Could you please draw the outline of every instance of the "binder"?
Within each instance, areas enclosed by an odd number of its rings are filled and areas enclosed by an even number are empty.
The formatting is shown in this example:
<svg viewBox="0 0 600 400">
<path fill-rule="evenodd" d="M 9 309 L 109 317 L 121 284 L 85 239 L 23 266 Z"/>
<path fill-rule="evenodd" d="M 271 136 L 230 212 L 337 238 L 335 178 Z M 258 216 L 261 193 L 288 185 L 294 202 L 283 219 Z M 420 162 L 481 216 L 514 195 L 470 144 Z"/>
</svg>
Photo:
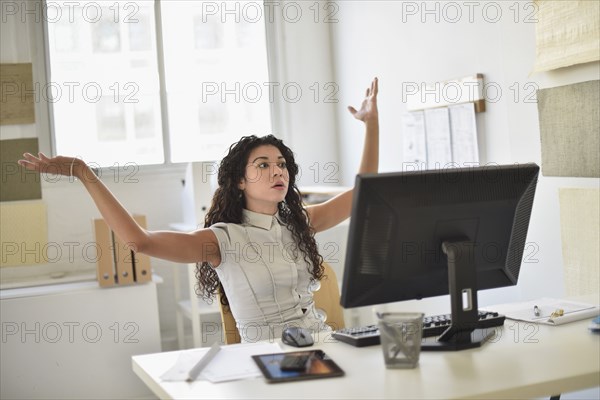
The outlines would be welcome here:
<svg viewBox="0 0 600 400">
<path fill-rule="evenodd" d="M 112 235 L 114 242 L 114 249 L 116 277 L 118 284 L 134 284 L 133 254 L 126 242 L 122 241 L 113 231 Z"/>
<path fill-rule="evenodd" d="M 116 285 L 114 262 L 112 232 L 103 219 L 96 219 L 92 222 L 94 223 L 95 237 L 97 247 L 97 279 L 101 287 L 108 287 Z"/>
<path fill-rule="evenodd" d="M 134 277 L 135 281 L 139 283 L 151 281 L 152 277 L 152 273 L 149 256 L 140 253 L 136 253 L 132 252 Z M 146 228 L 146 220 L 145 216 L 141 215 L 134 215 L 133 218 L 141 227 Z"/>
<path fill-rule="evenodd" d="M 94 229 L 98 252 L 97 257 L 97 279 L 101 287 L 109 287 L 117 285 L 121 285 L 148 282 L 152 280 L 152 273 L 149 256 L 142 254 L 137 254 L 109 228 L 103 219 L 94 219 Z M 142 215 L 134 215 L 133 218 L 141 227 L 146 228 L 146 218 Z"/>
</svg>

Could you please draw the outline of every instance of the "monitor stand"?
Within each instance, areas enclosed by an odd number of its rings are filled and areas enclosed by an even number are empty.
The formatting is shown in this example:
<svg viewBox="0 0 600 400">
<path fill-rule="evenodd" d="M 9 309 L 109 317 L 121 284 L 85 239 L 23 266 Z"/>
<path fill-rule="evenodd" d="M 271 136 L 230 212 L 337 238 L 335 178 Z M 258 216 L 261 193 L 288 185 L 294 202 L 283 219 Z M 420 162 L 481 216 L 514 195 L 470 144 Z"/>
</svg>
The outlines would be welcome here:
<svg viewBox="0 0 600 400">
<path fill-rule="evenodd" d="M 474 243 L 467 240 L 459 241 L 446 241 L 442 243 L 442 249 L 448 257 L 449 292 L 451 301 L 451 326 L 439 336 L 436 342 L 428 343 L 425 339 L 422 343 L 421 350 L 428 351 L 454 351 L 478 347 L 496 333 L 493 329 L 477 329 L 478 319 L 477 288 L 477 279 L 474 252 Z"/>
</svg>

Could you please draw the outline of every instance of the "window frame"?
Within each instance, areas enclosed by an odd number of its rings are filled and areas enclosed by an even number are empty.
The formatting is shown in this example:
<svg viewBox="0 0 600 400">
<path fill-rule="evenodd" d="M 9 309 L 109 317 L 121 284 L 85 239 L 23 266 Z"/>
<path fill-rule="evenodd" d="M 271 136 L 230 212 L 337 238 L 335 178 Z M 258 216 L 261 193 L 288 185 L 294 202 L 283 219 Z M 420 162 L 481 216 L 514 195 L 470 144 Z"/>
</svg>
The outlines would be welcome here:
<svg viewBox="0 0 600 400">
<path fill-rule="evenodd" d="M 161 122 L 161 131 L 164 163 L 154 164 L 140 164 L 134 163 L 140 173 L 145 174 L 155 174 L 166 169 L 177 170 L 189 162 L 173 162 L 171 155 L 171 134 L 169 126 L 168 103 L 167 97 L 162 22 L 161 3 L 167 0 L 149 0 L 154 2 L 154 21 L 156 44 L 157 67 L 159 79 L 159 95 Z M 281 74 L 283 66 L 279 63 L 274 55 L 282 50 L 278 35 L 281 34 L 281 19 L 276 16 L 270 23 L 266 18 L 262 18 L 265 25 L 265 42 L 267 58 L 267 74 L 269 81 L 276 81 Z M 40 141 L 40 150 L 54 156 L 58 155 L 56 141 L 54 114 L 54 108 L 52 102 L 48 101 L 46 110 L 45 110 L 47 125 L 37 133 Z M 35 36 L 41 40 L 43 52 L 43 71 L 40 71 L 40 76 L 45 80 L 44 84 L 51 82 L 50 73 L 50 48 L 48 28 L 48 21 L 41 20 Z M 285 118 L 281 116 L 285 110 L 277 100 L 269 103 L 269 113 L 272 132 L 286 132 L 279 128 L 283 126 Z M 98 168 L 101 174 L 117 169 L 119 173 L 126 173 L 128 164 Z M 50 0 L 41 0 L 41 5 L 44 9 Z M 269 0 L 261 0 L 263 7 Z M 42 134 L 45 130 L 46 134 Z"/>
</svg>

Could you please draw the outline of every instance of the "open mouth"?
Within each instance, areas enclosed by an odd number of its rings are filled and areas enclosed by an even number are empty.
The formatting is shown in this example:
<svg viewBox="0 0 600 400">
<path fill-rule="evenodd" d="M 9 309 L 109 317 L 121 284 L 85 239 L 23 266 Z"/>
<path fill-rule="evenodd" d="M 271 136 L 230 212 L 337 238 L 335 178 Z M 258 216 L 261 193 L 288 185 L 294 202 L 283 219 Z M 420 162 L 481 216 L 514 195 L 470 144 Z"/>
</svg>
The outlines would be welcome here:
<svg viewBox="0 0 600 400">
<path fill-rule="evenodd" d="M 285 184 L 282 182 L 277 182 L 276 184 L 272 186 L 272 188 L 279 189 L 285 189 Z"/>
</svg>

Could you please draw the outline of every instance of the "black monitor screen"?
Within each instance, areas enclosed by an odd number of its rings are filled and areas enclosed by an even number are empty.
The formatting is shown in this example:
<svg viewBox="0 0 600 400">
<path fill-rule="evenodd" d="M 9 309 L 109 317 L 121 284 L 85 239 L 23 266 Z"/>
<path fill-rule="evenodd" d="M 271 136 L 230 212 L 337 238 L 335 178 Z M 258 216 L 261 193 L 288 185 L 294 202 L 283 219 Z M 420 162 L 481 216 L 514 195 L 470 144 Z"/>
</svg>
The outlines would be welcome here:
<svg viewBox="0 0 600 400">
<path fill-rule="evenodd" d="M 476 276 L 476 290 L 515 285 L 518 280 L 539 169 L 535 164 L 495 166 L 411 172 L 357 175 L 350 225 L 341 300 L 343 307 L 356 307 L 449 294 L 448 258 L 442 248 L 442 242 L 466 242 L 472 245 L 472 253 L 462 255 L 472 257 Z"/>
</svg>

